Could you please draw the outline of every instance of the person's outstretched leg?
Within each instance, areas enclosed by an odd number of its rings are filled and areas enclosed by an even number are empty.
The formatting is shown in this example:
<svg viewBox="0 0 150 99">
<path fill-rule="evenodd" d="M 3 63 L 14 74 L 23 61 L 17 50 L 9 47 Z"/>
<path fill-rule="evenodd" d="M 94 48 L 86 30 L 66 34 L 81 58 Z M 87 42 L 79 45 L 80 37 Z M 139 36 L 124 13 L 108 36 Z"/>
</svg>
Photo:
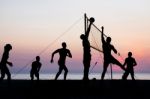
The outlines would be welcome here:
<svg viewBox="0 0 150 99">
<path fill-rule="evenodd" d="M 131 76 L 132 80 L 135 80 L 134 75 L 134 70 L 131 71 Z"/>
<path fill-rule="evenodd" d="M 59 70 L 55 77 L 55 80 L 57 80 L 57 79 L 61 73 L 62 71 L 62 67 L 59 67 Z"/>
<path fill-rule="evenodd" d="M 125 68 L 117 59 L 113 58 L 112 61 L 112 63 L 118 65 L 121 69 L 126 70 Z"/>
<path fill-rule="evenodd" d="M 64 71 L 65 71 L 64 75 L 64 79 L 65 81 L 68 73 L 68 70 L 66 66 L 64 66 Z"/>
<path fill-rule="evenodd" d="M 101 80 L 103 80 L 108 67 L 109 63 L 105 62 L 104 63 L 103 69 L 104 68 L 101 76 Z"/>
</svg>

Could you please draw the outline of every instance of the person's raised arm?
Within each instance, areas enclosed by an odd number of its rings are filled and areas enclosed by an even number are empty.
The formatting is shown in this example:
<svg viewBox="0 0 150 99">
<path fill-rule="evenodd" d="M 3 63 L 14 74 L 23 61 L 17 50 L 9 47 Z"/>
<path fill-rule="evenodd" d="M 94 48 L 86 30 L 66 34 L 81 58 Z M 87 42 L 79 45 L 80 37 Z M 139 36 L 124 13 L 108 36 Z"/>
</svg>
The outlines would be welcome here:
<svg viewBox="0 0 150 99">
<path fill-rule="evenodd" d="M 91 26 L 95 20 L 92 16 L 89 20 L 90 22 L 89 26 L 86 32 L 85 31 L 85 35 L 88 39 L 90 31 L 91 30 Z"/>
<path fill-rule="evenodd" d="M 101 37 L 102 43 L 105 43 L 104 34 L 104 27 L 102 25 L 101 30 L 102 28 Z"/>
<path fill-rule="evenodd" d="M 91 28 L 92 22 L 90 22 L 89 26 L 85 34 L 85 35 L 88 39 L 89 35 Z"/>
<path fill-rule="evenodd" d="M 57 50 L 53 52 L 51 58 L 51 63 L 53 63 L 53 58 L 55 54 L 59 52 L 59 50 Z"/>
</svg>

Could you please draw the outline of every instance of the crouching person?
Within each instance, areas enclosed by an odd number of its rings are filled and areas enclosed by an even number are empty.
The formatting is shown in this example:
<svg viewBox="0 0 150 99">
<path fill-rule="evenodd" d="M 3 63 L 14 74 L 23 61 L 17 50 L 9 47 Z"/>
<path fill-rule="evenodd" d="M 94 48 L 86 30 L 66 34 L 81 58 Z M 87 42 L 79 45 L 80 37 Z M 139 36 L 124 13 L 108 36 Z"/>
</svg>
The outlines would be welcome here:
<svg viewBox="0 0 150 99">
<path fill-rule="evenodd" d="M 35 60 L 32 64 L 32 67 L 30 73 L 31 80 L 34 80 L 34 75 L 37 79 L 38 81 L 39 79 L 39 72 L 42 65 L 40 61 L 40 57 L 38 56 L 36 56 L 36 62 Z"/>
</svg>

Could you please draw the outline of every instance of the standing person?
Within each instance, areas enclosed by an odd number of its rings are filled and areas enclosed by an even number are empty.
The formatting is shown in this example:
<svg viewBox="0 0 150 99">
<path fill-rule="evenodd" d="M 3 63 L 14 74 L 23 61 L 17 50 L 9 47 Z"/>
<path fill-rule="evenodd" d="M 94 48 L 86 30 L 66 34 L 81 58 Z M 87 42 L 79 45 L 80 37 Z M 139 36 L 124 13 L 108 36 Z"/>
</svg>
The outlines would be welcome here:
<svg viewBox="0 0 150 99">
<path fill-rule="evenodd" d="M 31 80 L 34 80 L 34 76 L 35 74 L 35 78 L 36 76 L 38 81 L 39 79 L 39 72 L 42 65 L 40 61 L 40 57 L 38 56 L 36 56 L 36 61 L 32 62 L 32 67 L 30 73 Z"/>
<path fill-rule="evenodd" d="M 103 69 L 104 68 L 102 73 L 101 78 L 103 81 L 106 72 L 109 65 L 110 64 L 112 63 L 117 65 L 120 66 L 124 71 L 125 69 L 121 63 L 111 55 L 111 51 L 113 51 L 116 55 L 117 53 L 117 51 L 113 45 L 111 45 L 111 38 L 109 37 L 108 36 L 105 42 L 104 35 L 104 27 L 102 27 L 102 31 L 101 36 L 102 44 L 104 59 L 104 63 L 103 67 L 104 65 Z"/>
<path fill-rule="evenodd" d="M 67 77 L 68 70 L 65 64 L 66 60 L 66 58 L 67 56 L 71 58 L 72 58 L 72 55 L 69 49 L 66 49 L 67 46 L 65 42 L 62 43 L 62 48 L 56 50 L 52 53 L 51 62 L 52 64 L 53 62 L 53 58 L 56 53 L 59 53 L 59 57 L 60 56 L 58 61 L 59 69 L 58 73 L 56 75 L 55 80 L 57 80 L 57 79 L 61 73 L 63 69 L 65 71 L 64 76 L 64 80 L 66 80 L 66 75 Z"/>
<path fill-rule="evenodd" d="M 81 37 L 83 49 L 83 59 L 84 71 L 83 80 L 89 80 L 89 76 L 88 78 L 90 65 L 91 60 L 91 56 L 90 43 L 88 39 L 91 27 L 91 26 L 95 20 L 94 18 L 90 18 L 90 23 L 88 28 L 86 32 L 84 33 L 86 34 L 81 34 L 80 39 Z"/>
<path fill-rule="evenodd" d="M 126 64 L 126 70 L 122 77 L 123 80 L 126 80 L 128 75 L 129 75 L 130 72 L 132 79 L 133 80 L 135 80 L 134 75 L 134 68 L 133 67 L 137 65 L 136 61 L 132 56 L 132 52 L 128 52 L 128 56 L 125 60 L 124 64 L 122 65 L 125 66 Z"/>
<path fill-rule="evenodd" d="M 12 67 L 14 65 L 12 63 L 8 61 L 9 55 L 10 50 L 12 50 L 12 48 L 11 44 L 6 44 L 4 47 L 4 51 L 1 61 L 0 66 L 1 72 L 1 76 L 0 80 L 3 80 L 5 76 L 6 73 L 7 77 L 7 80 L 10 81 L 11 79 L 11 74 L 7 66 L 7 64 Z"/>
</svg>

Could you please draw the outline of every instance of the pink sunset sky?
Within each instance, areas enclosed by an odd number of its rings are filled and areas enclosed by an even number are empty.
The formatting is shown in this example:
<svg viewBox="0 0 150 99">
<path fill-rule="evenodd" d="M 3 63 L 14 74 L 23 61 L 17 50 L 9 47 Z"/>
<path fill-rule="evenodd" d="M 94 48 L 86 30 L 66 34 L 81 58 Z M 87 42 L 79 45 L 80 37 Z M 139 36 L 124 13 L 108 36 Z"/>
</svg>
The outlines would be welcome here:
<svg viewBox="0 0 150 99">
<path fill-rule="evenodd" d="M 124 60 L 127 56 L 128 51 L 133 52 L 133 56 L 137 61 L 138 65 L 134 68 L 136 72 L 141 72 L 146 73 L 150 72 L 150 60 L 149 62 L 150 54 L 150 44 L 149 46 L 150 38 L 150 4 L 150 0 L 0 0 L 0 52 L 0 56 L 2 56 L 4 44 L 8 43 L 12 44 L 13 48 L 10 54 L 10 58 L 9 60 L 13 62 L 14 66 L 11 70 L 11 72 L 16 72 L 28 64 L 26 68 L 21 72 L 27 72 L 30 70 L 31 60 L 35 58 L 41 51 L 44 51 L 40 55 L 43 66 L 41 70 L 43 73 L 52 72 L 57 72 L 58 66 L 57 67 L 58 54 L 54 59 L 55 64 L 50 64 L 50 60 L 51 54 L 56 49 L 61 47 L 61 42 L 66 42 L 68 47 L 73 55 L 72 59 L 67 58 L 67 66 L 70 72 L 77 72 L 81 73 L 83 69 L 82 60 L 82 44 L 80 38 L 81 33 L 84 33 L 84 26 L 83 16 L 85 11 L 89 17 L 95 17 L 95 25 L 100 28 L 103 26 L 105 27 L 105 34 L 112 37 L 112 43 L 121 54 L 122 58 L 116 56 L 116 58 L 120 60 L 122 64 Z M 92 72 L 102 72 L 102 53 L 92 50 L 92 59 L 91 66 L 93 66 L 95 62 L 99 62 L 98 63 Z M 52 45 L 50 45 L 45 51 L 44 49 L 71 26 L 75 21 L 79 21 L 70 30 Z M 122 72 L 122 70 L 114 65 L 113 70 L 117 72 Z"/>
</svg>

